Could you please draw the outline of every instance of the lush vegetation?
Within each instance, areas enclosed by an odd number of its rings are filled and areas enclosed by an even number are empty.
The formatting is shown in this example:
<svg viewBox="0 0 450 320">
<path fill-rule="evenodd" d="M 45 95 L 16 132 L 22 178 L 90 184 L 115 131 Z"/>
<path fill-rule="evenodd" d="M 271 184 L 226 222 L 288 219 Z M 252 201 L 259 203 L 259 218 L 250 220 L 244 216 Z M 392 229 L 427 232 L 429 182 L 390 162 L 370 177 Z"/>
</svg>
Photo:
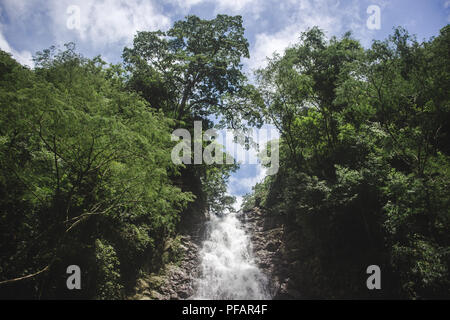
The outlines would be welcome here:
<svg viewBox="0 0 450 320">
<path fill-rule="evenodd" d="M 195 222 L 201 221 L 205 210 L 219 211 L 233 202 L 233 198 L 225 195 L 225 186 L 230 173 L 237 165 L 191 166 L 175 165 L 170 157 L 175 142 L 171 140 L 171 132 L 177 128 L 193 129 L 193 120 L 202 120 L 204 131 L 213 126 L 207 116 L 225 114 L 218 105 L 220 101 L 241 88 L 245 78 L 241 72 L 240 60 L 248 51 L 240 17 L 218 16 L 215 20 L 205 21 L 192 16 L 178 23 L 166 34 L 159 32 L 139 32 L 132 48 L 124 48 L 124 65 L 108 65 L 99 57 L 87 59 L 75 52 L 74 44 L 67 44 L 63 51 L 53 47 L 35 54 L 35 68 L 31 70 L 20 65 L 4 52 L 0 52 L 0 237 L 0 292 L 2 297 L 31 298 L 64 298 L 77 297 L 107 299 L 124 297 L 130 293 L 140 272 L 156 271 L 169 261 L 164 253 L 165 243 Z M 73 264 L 80 266 L 82 273 L 82 289 L 70 291 L 66 287 L 66 268 Z M 227 115 L 223 121 L 231 121 L 232 117 Z"/>
<path fill-rule="evenodd" d="M 8 53 L 0 52 L 0 296 L 22 298 L 123 298 L 132 293 L 135 282 L 141 273 L 157 271 L 168 262 L 167 246 L 180 233 L 202 222 L 204 210 L 217 213 L 230 206 L 234 199 L 226 194 L 227 179 L 237 165 L 176 165 L 170 158 L 175 143 L 170 135 L 175 128 L 186 128 L 193 132 L 193 121 L 202 120 L 204 131 L 213 127 L 213 116 L 220 117 L 219 126 L 235 128 L 272 123 L 280 132 L 280 170 L 276 175 L 268 177 L 245 200 L 244 207 L 261 206 L 272 216 L 284 223 L 291 236 L 287 246 L 295 261 L 291 277 L 305 297 L 348 298 L 371 296 L 365 286 L 366 266 L 374 264 L 381 265 L 384 297 L 405 298 L 450 298 L 450 102 L 450 26 L 443 28 L 439 36 L 421 43 L 402 29 L 397 29 L 387 41 L 374 41 L 370 49 L 365 49 L 348 34 L 327 40 L 321 30 L 314 28 L 303 33 L 300 42 L 270 60 L 267 67 L 257 72 L 255 85 L 250 85 L 241 70 L 241 59 L 249 56 L 241 17 L 219 16 L 207 21 L 192 16 L 177 22 L 166 32 L 138 32 L 131 48 L 123 48 L 123 64 L 109 66 L 99 57 L 89 59 L 78 54 L 71 42 L 62 50 L 53 47 L 36 54 L 34 70 L 21 66 Z M 66 290 L 66 268 L 74 263 L 82 269 L 82 290 Z"/>
<path fill-rule="evenodd" d="M 450 100 L 450 26 L 446 26 L 437 37 L 421 43 L 400 27 L 385 41 L 374 41 L 370 49 L 365 49 L 349 34 L 327 41 L 320 29 L 314 28 L 302 34 L 301 42 L 285 51 L 283 56 L 274 56 L 267 67 L 257 72 L 261 100 L 257 103 L 266 120 L 275 125 L 281 133 L 280 169 L 277 175 L 269 177 L 246 197 L 245 209 L 259 204 L 284 223 L 289 232 L 288 247 L 294 260 L 292 276 L 299 290 L 307 297 L 336 298 L 374 297 L 413 298 L 450 298 Z M 369 292 L 365 285 L 366 267 L 373 264 L 380 265 L 382 272 L 382 292 Z"/>
</svg>

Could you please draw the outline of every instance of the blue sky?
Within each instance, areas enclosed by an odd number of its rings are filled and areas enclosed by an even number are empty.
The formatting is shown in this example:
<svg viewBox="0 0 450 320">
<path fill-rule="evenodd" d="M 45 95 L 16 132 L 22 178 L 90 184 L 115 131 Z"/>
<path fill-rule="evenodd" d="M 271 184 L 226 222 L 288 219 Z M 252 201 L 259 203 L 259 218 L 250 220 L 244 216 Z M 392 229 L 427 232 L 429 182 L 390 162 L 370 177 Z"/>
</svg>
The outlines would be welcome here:
<svg viewBox="0 0 450 320">
<path fill-rule="evenodd" d="M 0 0 L 0 48 L 11 53 L 20 63 L 32 66 L 32 55 L 37 51 L 47 48 L 52 45 L 60 45 L 72 41 L 76 43 L 79 51 L 89 57 L 101 54 L 107 62 L 119 63 L 123 47 L 131 44 L 134 34 L 139 30 L 147 30 L 168 29 L 174 21 L 181 19 L 186 15 L 193 14 L 206 19 L 211 18 L 220 13 L 243 16 L 246 35 L 249 41 L 251 58 L 244 61 L 245 72 L 264 66 L 266 57 L 271 56 L 274 51 L 282 52 L 284 48 L 296 42 L 300 33 L 309 27 L 316 25 L 325 30 L 327 36 L 340 35 L 349 30 L 365 46 L 369 46 L 373 39 L 385 39 L 395 26 L 403 26 L 411 33 L 416 34 L 419 40 L 427 39 L 438 34 L 440 29 L 450 22 L 450 0 L 371 0 L 367 1 L 345 0 L 170 0 L 164 1 L 148 0 Z M 232 178 L 230 184 L 230 194 L 241 195 L 251 190 L 251 186 L 264 176 L 264 171 L 257 165 L 245 165 Z M 367 23 L 370 14 L 366 11 L 373 4 L 380 9 L 380 29 L 369 29 Z M 68 21 L 73 15 L 72 6 L 79 9 L 79 28 L 68 28 Z"/>
</svg>

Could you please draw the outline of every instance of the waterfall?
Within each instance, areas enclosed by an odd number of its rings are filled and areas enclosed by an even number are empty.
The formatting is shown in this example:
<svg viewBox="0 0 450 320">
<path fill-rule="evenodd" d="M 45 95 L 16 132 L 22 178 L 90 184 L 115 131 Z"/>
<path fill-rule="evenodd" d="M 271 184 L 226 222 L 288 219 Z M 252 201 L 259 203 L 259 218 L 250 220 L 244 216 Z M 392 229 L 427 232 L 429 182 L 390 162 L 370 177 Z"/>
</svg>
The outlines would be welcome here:
<svg viewBox="0 0 450 320">
<path fill-rule="evenodd" d="M 212 215 L 207 227 L 207 235 L 206 239 L 203 243 L 200 253 L 201 263 L 200 268 L 201 276 L 195 282 L 196 292 L 191 299 L 213 299 L 217 300 L 244 299 L 271 299 L 266 289 L 267 285 L 267 279 L 258 268 L 253 260 L 251 242 L 249 237 L 244 230 L 241 222 L 237 217 L 235 212 L 230 212 L 221 217 Z"/>
</svg>

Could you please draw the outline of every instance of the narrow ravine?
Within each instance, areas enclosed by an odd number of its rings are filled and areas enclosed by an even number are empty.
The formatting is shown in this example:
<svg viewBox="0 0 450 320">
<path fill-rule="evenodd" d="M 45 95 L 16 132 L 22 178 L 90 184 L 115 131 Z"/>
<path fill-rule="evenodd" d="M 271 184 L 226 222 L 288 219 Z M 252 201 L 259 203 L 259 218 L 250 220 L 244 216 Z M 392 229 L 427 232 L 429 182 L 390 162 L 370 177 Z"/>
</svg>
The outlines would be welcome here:
<svg viewBox="0 0 450 320">
<path fill-rule="evenodd" d="M 200 251 L 200 277 L 194 280 L 195 293 L 190 299 L 220 299 L 224 300 L 241 299 L 270 299 L 267 288 L 267 279 L 254 262 L 250 238 L 244 230 L 241 222 L 237 217 L 235 212 L 225 214 L 222 218 L 213 214 L 207 226 L 207 234 Z"/>
</svg>

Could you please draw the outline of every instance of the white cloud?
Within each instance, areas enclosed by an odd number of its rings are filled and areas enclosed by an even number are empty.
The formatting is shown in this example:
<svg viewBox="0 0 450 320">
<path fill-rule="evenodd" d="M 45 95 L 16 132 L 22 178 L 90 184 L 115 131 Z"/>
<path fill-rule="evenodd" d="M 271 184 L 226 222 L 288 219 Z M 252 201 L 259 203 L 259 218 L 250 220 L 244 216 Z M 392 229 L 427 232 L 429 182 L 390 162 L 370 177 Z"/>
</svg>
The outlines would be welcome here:
<svg viewBox="0 0 450 320">
<path fill-rule="evenodd" d="M 29 16 L 32 11 L 34 12 L 33 7 L 36 3 L 33 3 L 33 1 L 15 0 L 2 0 L 2 4 L 10 19 L 16 23 L 21 21 L 26 24 L 26 20 L 21 20 L 21 19 Z"/>
<path fill-rule="evenodd" d="M 235 13 L 239 13 L 244 11 L 245 10 L 251 11 L 252 13 L 256 13 L 260 11 L 263 5 L 264 1 L 258 0 L 213 0 L 213 1 L 216 5 L 216 11 L 230 11 Z"/>
<path fill-rule="evenodd" d="M 266 64 L 267 58 L 271 58 L 274 53 L 282 54 L 286 48 L 290 45 L 294 44 L 298 38 L 297 30 L 298 30 L 296 26 L 290 26 L 278 32 L 272 34 L 262 33 L 256 35 L 255 39 L 255 43 L 251 51 L 251 59 L 247 61 L 247 64 L 251 70 L 254 70 L 264 66 Z"/>
<path fill-rule="evenodd" d="M 215 13 L 222 13 L 226 12 L 231 13 L 241 13 L 247 12 L 258 13 L 264 5 L 264 0 L 169 0 L 174 4 L 185 11 L 189 11 L 194 6 L 202 4 L 213 4 L 215 8 Z"/>
<path fill-rule="evenodd" d="M 150 1 L 136 0 L 104 0 L 100 1 L 96 0 L 81 1 L 65 0 L 53 0 L 49 8 L 55 26 L 54 30 L 60 30 L 57 34 L 57 38 L 64 38 L 68 32 L 77 32 L 82 41 L 87 41 L 98 47 L 119 43 L 129 44 L 132 40 L 137 31 L 164 29 L 170 26 L 171 21 L 154 2 Z M 72 5 L 80 7 L 80 29 L 69 30 L 67 27 L 67 19 L 71 16 L 67 12 L 67 8 Z"/>
<path fill-rule="evenodd" d="M 260 165 L 253 165 L 256 166 L 256 174 L 252 176 L 246 177 L 241 177 L 237 175 L 230 176 L 228 187 L 228 192 L 233 195 L 242 194 L 242 192 L 246 193 L 251 192 L 253 186 L 257 183 L 261 182 L 265 178 L 266 174 L 266 168 L 264 168 Z"/>
<path fill-rule="evenodd" d="M 101 48 L 105 46 L 117 44 L 129 44 L 132 40 L 137 31 L 164 29 L 168 28 L 171 23 L 170 17 L 163 13 L 162 8 L 157 1 L 137 0 L 49 0 L 38 4 L 32 1 L 14 0 L 2 0 L 5 11 L 8 17 L 17 26 L 35 26 L 38 30 L 33 30 L 40 33 L 48 26 L 56 43 L 64 43 L 75 37 L 87 43 L 93 47 Z M 80 29 L 70 29 L 67 25 L 68 20 L 74 16 L 72 12 L 68 12 L 68 7 L 75 7 L 80 9 Z"/>
<path fill-rule="evenodd" d="M 286 18 L 284 27 L 276 32 L 270 33 L 264 32 L 255 35 L 255 43 L 251 51 L 251 59 L 247 62 L 247 66 L 252 70 L 265 66 L 267 62 L 267 57 L 271 58 L 274 52 L 282 54 L 287 47 L 298 42 L 300 34 L 313 26 L 317 26 L 325 31 L 328 36 L 333 35 L 339 35 L 351 29 L 360 35 L 366 37 L 365 22 L 359 15 L 360 10 L 358 1 L 353 1 L 344 8 L 338 0 L 317 0 L 313 1 L 305 0 L 291 0 L 282 4 L 282 9 L 285 13 Z"/>
<path fill-rule="evenodd" d="M 181 9 L 184 11 L 189 11 L 193 6 L 201 4 L 206 2 L 209 0 L 168 0 L 169 2 L 173 4 L 180 9 Z"/>
<path fill-rule="evenodd" d="M 25 50 L 21 51 L 18 51 L 11 47 L 10 45 L 4 36 L 2 32 L 2 27 L 0 24 L 0 49 L 4 51 L 12 54 L 13 58 L 21 64 L 24 65 L 28 66 L 33 69 L 34 64 L 31 52 Z"/>
</svg>

